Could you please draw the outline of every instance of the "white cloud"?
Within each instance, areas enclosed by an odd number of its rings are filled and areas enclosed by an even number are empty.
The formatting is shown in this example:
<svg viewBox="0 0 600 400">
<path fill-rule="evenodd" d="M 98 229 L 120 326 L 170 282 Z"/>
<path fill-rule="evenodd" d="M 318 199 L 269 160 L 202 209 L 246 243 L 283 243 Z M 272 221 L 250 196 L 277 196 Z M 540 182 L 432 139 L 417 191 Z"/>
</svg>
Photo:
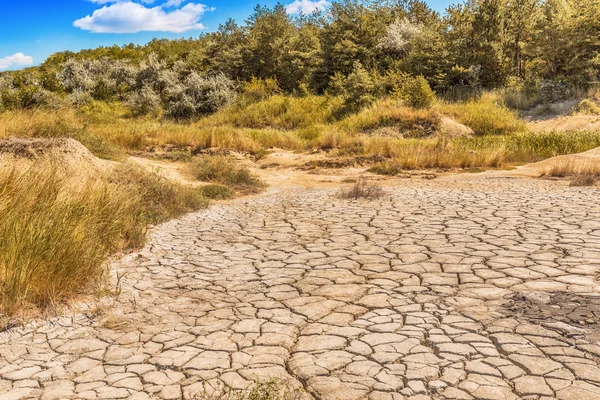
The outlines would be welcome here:
<svg viewBox="0 0 600 400">
<path fill-rule="evenodd" d="M 20 52 L 10 56 L 5 57 L 0 59 L 0 70 L 7 69 L 12 66 L 27 66 L 33 64 L 33 57 L 27 56 Z"/>
<path fill-rule="evenodd" d="M 182 4 L 184 0 L 169 0 L 162 6 L 167 8 L 172 7 L 178 7 Z"/>
<path fill-rule="evenodd" d="M 322 11 L 329 7 L 331 3 L 326 0 L 295 0 L 294 2 L 286 6 L 286 12 L 289 14 L 303 14 L 307 15 L 310 14 L 316 10 Z"/>
<path fill-rule="evenodd" d="M 118 3 L 128 2 L 131 0 L 87 0 L 93 3 L 99 4 L 103 4 Z M 154 0 L 141 0 L 141 2 L 146 4 L 150 4 L 154 2 Z"/>
<path fill-rule="evenodd" d="M 180 33 L 191 30 L 205 28 L 203 24 L 199 22 L 207 7 L 202 4 L 190 3 L 183 7 L 172 11 L 166 11 L 160 6 L 149 8 L 131 1 L 118 1 L 96 10 L 90 15 L 75 21 L 73 25 L 78 28 L 96 33 L 136 33 L 142 31 L 156 31 Z M 109 0 L 96 0 L 100 2 Z"/>
</svg>

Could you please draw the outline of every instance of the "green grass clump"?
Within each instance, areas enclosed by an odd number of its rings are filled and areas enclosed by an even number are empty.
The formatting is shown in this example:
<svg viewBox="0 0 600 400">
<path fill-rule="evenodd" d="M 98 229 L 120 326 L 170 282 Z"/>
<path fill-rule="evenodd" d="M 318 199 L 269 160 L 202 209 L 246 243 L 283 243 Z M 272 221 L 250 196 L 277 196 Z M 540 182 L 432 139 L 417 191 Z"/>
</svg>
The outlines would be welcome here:
<svg viewBox="0 0 600 400">
<path fill-rule="evenodd" d="M 225 186 L 214 184 L 209 184 L 201 187 L 202 192 L 206 198 L 214 200 L 225 200 L 234 198 L 235 194 L 232 190 Z"/>
<path fill-rule="evenodd" d="M 171 183 L 160 177 L 132 166 L 122 166 L 105 175 L 76 184 L 59 172 L 59 168 L 51 164 L 37 165 L 25 172 L 10 171 L 0 175 L 0 307 L 0 315 L 10 316 L 26 306 L 48 307 L 83 292 L 100 276 L 104 263 L 109 255 L 119 250 L 138 247 L 143 244 L 147 224 L 160 222 L 183 213 L 205 206 L 207 202 L 201 192 Z"/>
<path fill-rule="evenodd" d="M 370 172 L 380 175 L 395 176 L 402 172 L 402 170 L 396 163 L 388 161 L 378 163 L 369 169 L 369 173 Z"/>
<path fill-rule="evenodd" d="M 195 178 L 201 181 L 212 182 L 222 184 L 232 188 L 237 191 L 244 193 L 255 193 L 261 190 L 265 185 L 261 180 L 246 167 L 237 165 L 235 161 L 230 157 L 226 156 L 200 156 L 190 164 L 190 172 Z"/>
</svg>

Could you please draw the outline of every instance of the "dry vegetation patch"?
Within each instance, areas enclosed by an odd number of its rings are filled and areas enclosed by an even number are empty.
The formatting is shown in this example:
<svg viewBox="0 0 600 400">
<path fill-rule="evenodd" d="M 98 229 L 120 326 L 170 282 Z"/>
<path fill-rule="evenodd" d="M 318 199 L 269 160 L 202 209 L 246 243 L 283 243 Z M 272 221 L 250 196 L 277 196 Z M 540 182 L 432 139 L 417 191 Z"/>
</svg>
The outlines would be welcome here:
<svg viewBox="0 0 600 400">
<path fill-rule="evenodd" d="M 339 193 L 339 197 L 345 199 L 349 199 L 353 200 L 362 199 L 372 200 L 381 198 L 386 192 L 379 186 L 369 182 L 367 178 L 360 176 L 350 189 L 342 189 Z"/>
<path fill-rule="evenodd" d="M 190 173 L 197 179 L 201 181 L 210 182 L 225 185 L 241 193 L 257 193 L 266 186 L 264 182 L 248 168 L 237 164 L 233 158 L 228 156 L 211 156 L 205 155 L 198 157 L 190 163 L 188 168 Z"/>
<path fill-rule="evenodd" d="M 570 182 L 570 186 L 578 187 L 589 186 L 594 186 L 600 178 L 600 163 L 596 163 L 575 158 L 564 158 L 553 162 L 542 172 L 541 177 L 568 178 Z"/>
<path fill-rule="evenodd" d="M 147 225 L 156 223 L 208 205 L 202 190 L 176 184 L 134 165 L 116 165 L 104 171 L 95 170 L 95 174 L 80 173 L 76 179 L 60 167 L 65 157 L 52 159 L 45 156 L 24 167 L 4 167 L 0 172 L 0 280 L 0 313 L 5 319 L 30 306 L 47 308 L 91 289 L 99 277 L 108 256 L 117 251 L 138 247 L 143 244 Z M 80 162 L 78 167 L 85 169 L 92 166 Z M 21 152 L 22 142 L 14 145 Z"/>
<path fill-rule="evenodd" d="M 193 400 L 307 400 L 313 398 L 298 384 L 276 379 L 270 379 L 268 380 L 259 380 L 251 385 L 246 390 L 236 390 L 221 386 L 214 387 L 206 383 L 203 388 L 197 393 L 192 396 Z"/>
</svg>

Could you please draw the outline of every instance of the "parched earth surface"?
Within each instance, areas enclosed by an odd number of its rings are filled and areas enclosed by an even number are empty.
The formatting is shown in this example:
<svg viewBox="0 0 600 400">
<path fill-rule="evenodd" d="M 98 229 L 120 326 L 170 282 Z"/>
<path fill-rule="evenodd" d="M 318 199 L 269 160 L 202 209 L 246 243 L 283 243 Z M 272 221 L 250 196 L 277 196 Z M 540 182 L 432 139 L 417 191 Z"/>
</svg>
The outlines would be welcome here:
<svg viewBox="0 0 600 400">
<path fill-rule="evenodd" d="M 277 378 L 307 390 L 306 398 L 387 400 L 408 399 L 600 399 L 600 346 L 596 343 L 600 287 L 600 197 L 597 188 L 567 188 L 564 183 L 484 174 L 400 182 L 379 200 L 340 200 L 333 189 L 291 189 L 219 205 L 154 228 L 146 248 L 113 264 L 112 268 L 119 273 L 122 291 L 103 318 L 78 314 L 0 334 L 0 399 L 165 399 L 194 398 L 208 385 L 241 389 L 258 379 Z"/>
</svg>

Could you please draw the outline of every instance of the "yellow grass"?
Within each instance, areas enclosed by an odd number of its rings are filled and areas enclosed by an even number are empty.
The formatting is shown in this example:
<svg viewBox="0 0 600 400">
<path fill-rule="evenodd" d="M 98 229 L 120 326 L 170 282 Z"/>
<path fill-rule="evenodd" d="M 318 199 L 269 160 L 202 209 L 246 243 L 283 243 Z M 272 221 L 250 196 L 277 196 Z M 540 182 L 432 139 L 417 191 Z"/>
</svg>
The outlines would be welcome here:
<svg viewBox="0 0 600 400">
<path fill-rule="evenodd" d="M 111 172 L 73 187 L 54 164 L 49 162 L 37 165 L 25 171 L 3 171 L 0 175 L 0 281 L 0 313 L 9 316 L 17 312 L 20 308 L 30 306 L 48 307 L 85 291 L 97 280 L 108 255 L 123 249 L 140 246 L 143 242 L 147 223 L 159 222 L 206 205 L 206 200 L 200 191 L 177 185 L 129 165 L 120 166 Z"/>
<path fill-rule="evenodd" d="M 517 113 L 510 110 L 501 104 L 497 94 L 491 93 L 486 93 L 482 97 L 465 102 L 451 103 L 439 103 L 435 108 L 440 112 L 451 116 L 461 123 L 473 129 L 476 135 L 501 135 L 525 131 L 526 127 L 524 122 L 520 120 Z"/>
</svg>

